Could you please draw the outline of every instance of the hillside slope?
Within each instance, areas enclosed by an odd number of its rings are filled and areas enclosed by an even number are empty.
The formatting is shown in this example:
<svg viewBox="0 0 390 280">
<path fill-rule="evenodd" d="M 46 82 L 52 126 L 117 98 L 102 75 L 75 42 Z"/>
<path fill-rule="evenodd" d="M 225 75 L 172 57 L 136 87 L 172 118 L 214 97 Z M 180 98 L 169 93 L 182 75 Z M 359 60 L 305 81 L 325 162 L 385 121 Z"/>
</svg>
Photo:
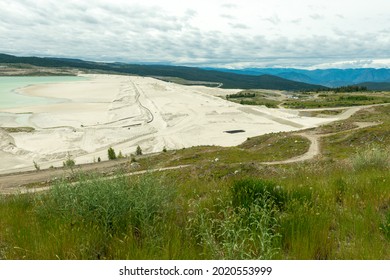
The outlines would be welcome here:
<svg viewBox="0 0 390 280">
<path fill-rule="evenodd" d="M 309 70 L 289 68 L 249 68 L 245 69 L 214 69 L 216 70 L 239 74 L 250 75 L 260 75 L 265 74 L 274 75 L 285 79 L 312 84 L 317 84 L 329 87 L 336 87 L 357 84 L 368 82 L 379 83 L 390 82 L 390 69 L 375 69 L 371 68 L 349 69 L 323 69 Z"/>
<path fill-rule="evenodd" d="M 18 57 L 4 54 L 0 54 L 0 63 L 5 64 L 27 64 L 44 67 L 65 67 L 76 68 L 84 70 L 98 70 L 126 74 L 131 74 L 143 76 L 163 76 L 176 77 L 188 80 L 196 81 L 213 82 L 222 83 L 222 88 L 238 88 L 247 89 L 256 88 L 286 90 L 304 90 L 325 88 L 322 86 L 293 81 L 267 74 L 257 75 L 259 76 L 237 74 L 191 67 L 159 65 L 142 65 L 118 63 L 102 63 L 86 61 L 75 59 L 51 58 L 29 57 Z"/>
</svg>

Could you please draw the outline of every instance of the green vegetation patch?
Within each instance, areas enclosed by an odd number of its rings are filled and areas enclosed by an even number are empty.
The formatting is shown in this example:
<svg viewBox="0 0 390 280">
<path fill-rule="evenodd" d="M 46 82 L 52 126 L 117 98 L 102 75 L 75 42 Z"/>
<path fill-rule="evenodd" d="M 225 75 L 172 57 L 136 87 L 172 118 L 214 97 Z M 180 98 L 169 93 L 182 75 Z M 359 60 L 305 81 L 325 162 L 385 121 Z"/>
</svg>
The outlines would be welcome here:
<svg viewBox="0 0 390 280">
<path fill-rule="evenodd" d="M 278 95 L 270 92 L 266 92 L 255 90 L 245 90 L 239 92 L 235 94 L 231 94 L 226 96 L 227 100 L 231 101 L 245 105 L 254 105 L 265 106 L 269 108 L 277 108 L 278 106 L 281 102 L 277 100 L 275 100 L 275 97 L 280 96 Z"/>
<path fill-rule="evenodd" d="M 367 91 L 367 87 L 363 86 L 354 86 L 351 85 L 347 86 L 343 86 L 332 89 L 333 91 L 337 93 L 338 92 L 343 92 L 343 93 L 347 92 L 351 93 L 356 92 L 365 92 Z"/>
<path fill-rule="evenodd" d="M 169 152 L 147 159 L 140 160 L 140 163 L 144 161 L 146 165 L 149 163 L 157 167 L 168 166 L 174 166 L 184 164 L 204 164 L 210 162 L 216 162 L 224 164 L 237 163 L 242 163 L 256 161 L 274 161 L 286 159 L 303 154 L 308 150 L 310 143 L 308 139 L 303 137 L 286 133 L 272 133 L 266 135 L 249 138 L 242 144 L 236 147 L 232 147 L 228 148 L 216 146 L 207 146 L 195 147 Z"/>
<path fill-rule="evenodd" d="M 1 127 L 2 130 L 3 128 L 6 132 L 11 133 L 25 132 L 28 133 L 35 131 L 35 128 L 31 127 Z"/>
<path fill-rule="evenodd" d="M 64 181 L 58 184 L 48 192 L 40 195 L 23 195 L 4 198 L 0 199 L 0 211 L 3 215 L 1 223 L 0 245 L 4 243 L 1 259 L 126 259 L 130 258 L 135 259 L 151 258 L 164 244 L 168 244 L 172 236 L 166 224 L 170 215 L 175 212 L 175 194 L 173 189 L 157 178 L 146 176 L 130 180 L 126 177 L 119 175 L 114 179 L 108 180 L 98 176 L 92 176 L 80 175 L 78 183 L 73 186 Z M 160 258 L 169 258 L 169 252 L 159 251 Z"/>
<path fill-rule="evenodd" d="M 390 98 L 388 94 L 384 95 L 366 94 L 319 94 L 317 98 L 311 98 L 307 100 L 288 100 L 282 103 L 284 107 L 299 109 L 312 108 L 337 107 L 343 107 L 354 106 L 367 105 L 387 103 L 390 103 Z"/>
<path fill-rule="evenodd" d="M 377 169 L 388 170 L 390 167 L 390 150 L 381 148 L 373 144 L 364 150 L 359 150 L 352 158 L 352 165 L 355 170 L 360 171 L 367 169 Z"/>
<path fill-rule="evenodd" d="M 256 179 L 244 179 L 234 182 L 234 183 L 231 189 L 232 195 L 232 202 L 233 206 L 239 208 L 243 207 L 246 208 L 250 208 L 254 204 L 260 203 L 262 207 L 261 203 L 265 200 L 279 208 L 283 208 L 286 202 L 287 196 L 283 189 L 274 182 Z"/>
<path fill-rule="evenodd" d="M 114 179 L 81 175 L 76 185 L 61 182 L 48 192 L 43 194 L 0 197 L 0 258 L 5 259 L 388 259 L 390 242 L 389 234 L 390 172 L 375 165 L 369 168 L 354 169 L 354 155 L 344 161 L 321 161 L 291 165 L 282 167 L 242 165 L 239 173 L 233 172 L 237 167 L 213 164 L 180 170 L 175 170 L 138 177 L 125 177 L 120 174 Z M 230 176 L 216 176 L 223 173 Z"/>
<path fill-rule="evenodd" d="M 88 224 L 101 228 L 108 233 L 126 229 L 130 225 L 134 230 L 141 231 L 144 226 L 153 222 L 163 208 L 172 198 L 172 193 L 169 188 L 160 186 L 158 182 L 150 177 L 143 177 L 133 182 L 129 182 L 127 177 L 119 176 L 114 180 L 107 180 L 97 177 L 87 178 L 80 178 L 79 183 L 72 187 L 68 187 L 68 183 L 64 182 L 57 185 L 47 194 L 40 196 L 38 204 L 41 205 L 36 209 L 43 218 L 53 217 L 57 218 L 60 217 L 64 222 L 73 224 L 77 223 Z"/>
<path fill-rule="evenodd" d="M 275 101 L 261 98 L 256 98 L 255 100 L 241 99 L 239 102 L 240 104 L 245 105 L 250 105 L 265 106 L 268 108 L 278 108 L 278 106 L 280 103 L 279 101 Z"/>
<path fill-rule="evenodd" d="M 349 121 L 336 121 L 338 122 L 333 122 L 329 124 L 323 125 L 317 128 L 316 129 L 317 133 L 322 134 L 335 133 L 349 130 L 354 129 L 358 127 L 357 125 Z"/>
<path fill-rule="evenodd" d="M 189 80 L 177 77 L 163 76 L 154 76 L 154 78 L 164 81 L 178 84 L 183 85 L 188 85 L 186 86 L 195 85 L 199 85 L 211 87 L 217 87 L 221 85 L 220 83 L 216 82 L 197 81 Z"/>
<path fill-rule="evenodd" d="M 385 147 L 390 145 L 390 124 L 388 123 L 379 125 L 365 128 L 353 131 L 347 132 L 342 132 L 335 135 L 330 136 L 326 137 L 321 140 L 322 144 L 323 154 L 330 158 L 345 158 L 360 151 L 362 151 L 368 148 L 373 145 L 376 145 L 380 147 Z"/>
<path fill-rule="evenodd" d="M 333 116 L 338 115 L 342 113 L 344 111 L 342 110 L 317 110 L 315 111 L 300 111 L 299 114 L 300 116 L 311 117 L 316 117 Z"/>
<path fill-rule="evenodd" d="M 384 220 L 381 226 L 381 228 L 383 231 L 387 239 L 390 240 L 390 211 L 387 211 L 386 215 L 385 216 Z"/>
<path fill-rule="evenodd" d="M 362 152 L 373 147 L 386 149 L 390 144 L 390 106 L 385 105 L 383 106 L 377 106 L 360 110 L 347 120 L 342 121 L 318 128 L 321 132 L 341 132 L 334 135 L 325 137 L 321 139 L 321 144 L 323 155 L 331 159 L 346 158 L 354 154 Z M 344 131 L 355 127 L 355 122 L 370 122 L 377 123 L 377 125 L 350 131 Z"/>
</svg>

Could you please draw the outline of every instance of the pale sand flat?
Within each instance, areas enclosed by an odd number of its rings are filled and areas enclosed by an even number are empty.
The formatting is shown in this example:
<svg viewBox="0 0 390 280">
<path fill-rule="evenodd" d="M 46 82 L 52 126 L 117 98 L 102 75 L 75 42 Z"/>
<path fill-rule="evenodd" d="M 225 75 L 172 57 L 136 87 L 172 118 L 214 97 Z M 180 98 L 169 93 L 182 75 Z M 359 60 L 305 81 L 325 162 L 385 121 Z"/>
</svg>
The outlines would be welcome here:
<svg viewBox="0 0 390 280">
<path fill-rule="evenodd" d="M 90 79 L 83 81 L 29 86 L 20 91 L 27 95 L 61 99 L 61 103 L 0 110 L 11 114 L 0 118 L 0 126 L 15 125 L 19 113 L 28 113 L 20 126 L 32 126 L 37 130 L 32 133 L 12 133 L 16 148 L 0 150 L 3 156 L 7 155 L 7 165 L 0 165 L 0 174 L 17 170 L 34 170 L 33 160 L 39 163 L 41 167 L 60 166 L 69 152 L 78 164 L 95 161 L 99 157 L 103 160 L 107 160 L 107 149 L 111 146 L 118 152 L 125 154 L 135 153 L 136 145 L 140 145 L 144 153 L 159 152 L 164 148 L 173 149 L 202 145 L 235 146 L 251 137 L 273 132 L 292 131 L 313 127 L 337 120 L 337 118 L 319 118 L 299 117 L 298 111 L 251 106 L 245 106 L 227 101 L 217 96 L 235 93 L 240 90 L 228 90 L 198 86 L 184 86 L 144 77 L 109 75 L 85 75 Z M 244 132 L 233 134 L 225 133 L 230 130 L 244 130 Z M 15 161 L 11 155 L 15 155 Z"/>
</svg>

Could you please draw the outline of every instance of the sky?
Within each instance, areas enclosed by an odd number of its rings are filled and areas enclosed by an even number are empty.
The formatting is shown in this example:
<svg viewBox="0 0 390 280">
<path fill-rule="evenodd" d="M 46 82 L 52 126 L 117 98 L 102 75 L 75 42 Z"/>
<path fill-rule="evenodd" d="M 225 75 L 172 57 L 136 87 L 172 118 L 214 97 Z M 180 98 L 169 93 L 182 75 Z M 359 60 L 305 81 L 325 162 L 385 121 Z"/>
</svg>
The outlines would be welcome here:
<svg viewBox="0 0 390 280">
<path fill-rule="evenodd" d="M 321 68 L 358 68 L 363 67 L 390 68 L 390 0 L 384 0 L 221 0 L 95 0 L 0 0 L 0 52 L 15 55 L 79 58 L 87 60 L 111 62 L 152 63 L 207 67 L 240 68 L 272 67 Z"/>
</svg>

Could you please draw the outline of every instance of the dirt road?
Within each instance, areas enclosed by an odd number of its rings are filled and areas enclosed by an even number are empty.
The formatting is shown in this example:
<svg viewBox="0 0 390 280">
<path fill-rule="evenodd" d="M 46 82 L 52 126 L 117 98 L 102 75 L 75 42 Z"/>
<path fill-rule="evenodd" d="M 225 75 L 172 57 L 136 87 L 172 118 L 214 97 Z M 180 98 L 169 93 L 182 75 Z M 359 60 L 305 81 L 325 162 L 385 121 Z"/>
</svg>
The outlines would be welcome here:
<svg viewBox="0 0 390 280">
<path fill-rule="evenodd" d="M 17 194 L 34 193 L 48 190 L 52 187 L 51 180 L 53 180 L 57 177 L 53 177 L 57 172 L 34 172 L 34 174 L 17 174 L 9 176 L 1 176 L 6 179 L 8 183 L 3 183 L 3 185 L 0 185 L 0 194 L 6 195 L 13 194 Z M 159 172 L 163 171 L 180 169 L 190 167 L 190 165 L 180 165 L 178 166 L 138 171 L 130 172 L 123 175 L 126 176 L 131 176 L 145 174 L 151 172 Z M 71 171 L 67 170 L 58 170 L 59 179 L 62 176 L 70 176 Z M 25 185 L 34 181 L 41 182 L 42 186 L 29 187 Z M 107 180 L 112 179 L 118 175 L 112 175 L 104 178 Z M 85 170 L 89 168 L 80 168 L 80 170 L 87 171 Z M 16 182 L 21 182 L 22 185 L 15 184 Z M 0 184 L 2 179 L 0 178 Z"/>
<path fill-rule="evenodd" d="M 321 154 L 321 150 L 319 142 L 321 138 L 322 138 L 334 135 L 340 132 L 337 132 L 325 134 L 318 134 L 314 131 L 310 131 L 308 132 L 296 133 L 295 135 L 301 136 L 307 138 L 311 143 L 307 152 L 299 156 L 291 158 L 287 160 L 268 162 L 264 162 L 261 164 L 269 165 L 273 165 L 288 164 L 293 163 L 300 162 L 312 159 L 320 155 Z M 356 128 L 351 129 L 342 131 L 341 132 L 347 132 L 356 130 L 372 126 L 378 125 L 381 123 L 371 122 L 355 122 Z"/>
</svg>

